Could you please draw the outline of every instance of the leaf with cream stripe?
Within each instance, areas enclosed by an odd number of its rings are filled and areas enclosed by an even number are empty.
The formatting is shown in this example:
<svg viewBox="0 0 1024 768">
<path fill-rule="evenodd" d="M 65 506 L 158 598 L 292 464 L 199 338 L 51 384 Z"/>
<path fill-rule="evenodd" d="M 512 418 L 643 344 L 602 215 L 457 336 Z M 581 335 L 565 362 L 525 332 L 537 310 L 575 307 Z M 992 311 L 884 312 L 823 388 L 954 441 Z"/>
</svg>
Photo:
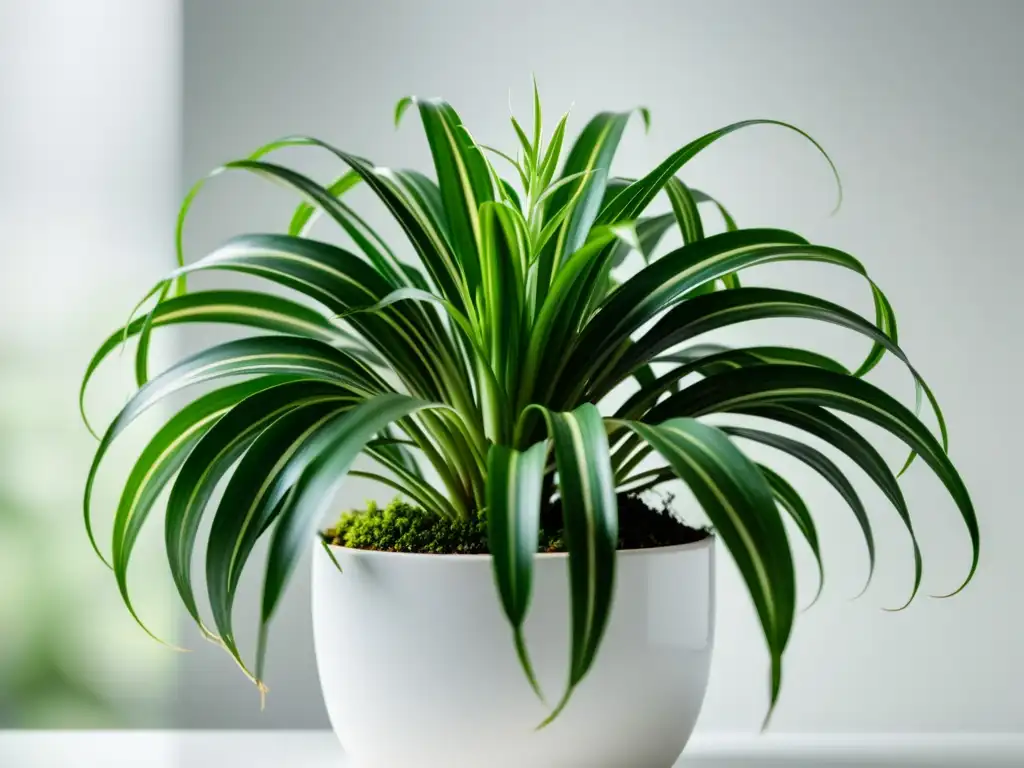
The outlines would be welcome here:
<svg viewBox="0 0 1024 768">
<path fill-rule="evenodd" d="M 722 428 L 729 435 L 764 444 L 793 456 L 815 471 L 833 486 L 849 505 L 856 518 L 865 540 L 869 558 L 869 573 L 860 595 L 864 593 L 870 585 L 876 562 L 876 550 L 872 526 L 866 510 L 855 489 L 836 464 L 821 452 L 796 440 L 780 435 L 755 429 L 726 426 Z M 912 527 L 909 527 L 914 545 L 916 569 L 914 593 L 920 580 L 920 552 Z M 774 489 L 778 485 L 787 496 L 793 496 L 788 490 L 781 488 L 781 484 L 769 477 Z M 820 554 L 816 553 L 819 569 L 822 569 Z M 805 526 L 809 532 L 811 526 Z"/>
<path fill-rule="evenodd" d="M 240 655 L 234 635 L 232 612 L 238 581 L 255 543 L 280 512 L 280 505 L 297 480 L 304 466 L 292 460 L 308 440 L 322 427 L 341 416 L 350 406 L 342 403 L 319 402 L 289 411 L 263 430 L 246 452 L 228 483 L 214 516 L 206 549 L 206 586 L 215 627 L 221 642 L 245 672 L 254 678 Z M 306 464 L 312 459 L 306 454 Z"/>
<path fill-rule="evenodd" d="M 127 478 L 114 516 L 111 563 L 122 599 L 132 616 L 148 634 L 158 640 L 137 615 L 128 592 L 127 575 L 130 558 L 140 531 L 161 492 L 185 461 L 191 450 L 221 417 L 240 401 L 281 381 L 273 376 L 253 381 L 244 382 L 210 392 L 186 406 L 166 422 L 144 447 Z M 101 452 L 91 470 L 85 502 L 85 512 L 88 519 L 91 490 Z"/>
<path fill-rule="evenodd" d="M 319 312 L 293 301 L 275 295 L 254 291 L 212 290 L 190 293 L 166 300 L 157 307 L 152 319 L 152 328 L 182 323 L 218 323 L 231 324 L 315 339 L 332 345 L 347 346 L 347 351 L 369 363 L 379 365 L 382 361 L 372 352 L 365 348 L 363 340 L 335 326 Z M 108 356 L 127 339 L 139 333 L 145 322 L 145 318 L 137 318 L 126 327 L 113 332 L 97 350 L 86 369 L 80 388 L 79 399 L 80 410 L 87 425 L 84 402 L 88 385 L 94 373 Z"/>
<path fill-rule="evenodd" d="M 548 452 L 547 441 L 538 443 L 522 452 L 502 445 L 491 445 L 488 456 L 488 495 L 487 499 L 488 545 L 492 556 L 495 578 L 505 613 L 512 627 L 515 646 L 520 662 L 535 693 L 544 700 L 532 667 L 523 632 L 523 624 L 530 604 L 532 589 L 533 562 L 538 546 L 542 486 Z"/>
<path fill-rule="evenodd" d="M 814 405 L 829 407 L 871 421 L 896 436 L 925 461 L 943 484 L 958 507 L 971 540 L 972 554 L 969 572 L 962 584 L 948 596 L 958 593 L 971 581 L 977 568 L 980 551 L 980 535 L 976 513 L 966 486 L 940 443 L 911 411 L 880 389 L 861 379 L 807 366 L 778 365 L 734 370 L 709 377 L 670 397 L 649 412 L 648 418 L 655 421 L 679 415 L 693 416 L 734 411 L 760 406 L 785 404 Z"/>
<path fill-rule="evenodd" d="M 280 513 L 270 540 L 263 584 L 260 632 L 256 652 L 256 678 L 262 679 L 267 638 L 266 629 L 302 553 L 327 507 L 331 504 L 351 465 L 372 439 L 393 423 L 423 409 L 446 407 L 397 393 L 391 393 L 370 398 L 335 417 L 316 425 L 296 442 L 297 448 L 293 454 L 276 463 L 282 480 L 275 482 L 275 489 L 287 489 L 286 495 L 282 495 Z M 233 565 L 231 570 L 232 588 L 236 587 L 241 565 Z"/>
<path fill-rule="evenodd" d="M 182 601 L 190 615 L 206 635 L 213 636 L 205 626 L 196 604 L 191 576 L 191 568 L 198 530 L 204 513 L 218 484 L 264 429 L 292 410 L 315 403 L 330 402 L 339 407 L 359 400 L 345 389 L 328 382 L 306 381 L 291 381 L 270 386 L 250 395 L 228 410 L 198 442 L 188 455 L 171 488 L 165 519 L 165 546 L 172 577 Z"/>
<path fill-rule="evenodd" d="M 436 99 L 413 99 L 419 110 L 434 162 L 439 187 L 451 234 L 455 254 L 470 295 L 475 295 L 481 280 L 480 268 L 481 230 L 478 212 L 481 204 L 494 200 L 494 192 L 486 164 L 479 148 L 469 136 L 455 110 L 446 102 Z"/>
<path fill-rule="evenodd" d="M 632 112 L 602 112 L 590 120 L 570 150 L 561 174 L 562 178 L 582 173 L 577 182 L 562 187 L 549 197 L 544 208 L 548 219 L 564 211 L 568 212 L 559 228 L 558 235 L 550 240 L 538 257 L 537 282 L 537 305 L 543 304 L 549 287 L 562 263 L 584 245 L 598 215 L 611 162 Z"/>
<path fill-rule="evenodd" d="M 874 286 L 860 262 L 842 251 L 813 245 L 795 234 L 779 230 L 762 229 L 722 233 L 683 247 L 658 259 L 625 282 L 610 296 L 580 334 L 574 347 L 573 360 L 589 377 L 602 368 L 629 339 L 630 335 L 664 311 L 679 303 L 689 291 L 726 275 L 756 265 L 787 261 L 823 262 L 846 268 L 863 275 Z M 597 355 L 592 352 L 599 339 L 605 351 Z M 880 292 L 872 289 L 877 304 Z"/>
<path fill-rule="evenodd" d="M 808 507 L 794 487 L 783 477 L 769 467 L 759 464 L 758 468 L 768 484 L 779 506 L 786 510 L 810 548 L 815 559 L 818 573 L 818 586 L 814 596 L 807 608 L 813 606 L 819 599 L 824 586 L 824 568 L 816 525 Z M 728 429 L 723 429 L 727 434 L 731 434 Z"/>
<path fill-rule="evenodd" d="M 908 506 L 896 477 L 888 467 L 884 459 L 869 441 L 850 425 L 824 408 L 816 405 L 792 403 L 788 404 L 745 406 L 733 412 L 771 420 L 800 429 L 826 442 L 843 453 L 862 469 L 893 505 L 910 533 L 914 550 L 915 572 L 915 584 L 910 599 L 915 595 L 920 581 L 922 567 L 921 554 L 911 520 Z M 869 551 L 869 561 L 874 561 L 874 542 L 868 518 L 852 488 L 842 481 L 839 474 L 829 478 L 851 506 L 863 531 Z M 812 448 L 805 446 L 801 454 L 808 455 Z M 774 435 L 777 443 L 780 436 Z"/>
<path fill-rule="evenodd" d="M 757 467 L 718 429 L 691 419 L 682 418 L 667 421 L 656 426 L 630 421 L 628 426 L 650 444 L 667 460 L 677 476 L 687 484 L 714 526 L 716 533 L 733 556 L 755 605 L 766 639 L 771 658 L 771 711 L 777 701 L 781 684 L 782 658 L 791 631 L 796 605 L 796 581 L 788 539 L 770 487 Z"/>
<path fill-rule="evenodd" d="M 225 377 L 276 374 L 297 378 L 331 381 L 359 392 L 370 393 L 378 390 L 375 383 L 364 376 L 365 371 L 358 365 L 353 365 L 353 358 L 326 344 L 309 339 L 271 336 L 238 340 L 210 348 L 174 365 L 139 389 L 114 419 L 100 441 L 87 477 L 84 503 L 86 528 L 95 551 L 103 558 L 92 534 L 89 507 L 92 490 L 101 461 L 114 440 L 140 415 L 158 402 L 181 389 Z"/>
<path fill-rule="evenodd" d="M 913 366 L 901 348 L 882 329 L 840 305 L 806 294 L 778 289 L 743 287 L 722 293 L 700 296 L 684 302 L 667 313 L 649 330 L 635 342 L 625 344 L 619 358 L 593 386 L 590 395 L 600 398 L 638 366 L 658 360 L 665 362 L 682 362 L 675 359 L 657 357 L 661 352 L 704 333 L 738 323 L 770 318 L 792 318 L 811 319 L 835 324 L 858 332 L 872 340 L 873 345 L 891 353 L 903 362 L 913 377 L 917 391 L 926 395 L 936 419 L 944 450 L 949 442 L 944 416 L 931 389 Z M 846 373 L 845 368 L 818 357 L 817 365 Z M 809 361 L 811 353 L 804 353 Z"/>
<path fill-rule="evenodd" d="M 624 220 L 630 220 L 638 216 L 683 166 L 701 151 L 720 139 L 740 129 L 757 125 L 774 125 L 796 132 L 812 143 L 827 161 L 836 181 L 839 196 L 837 208 L 841 202 L 842 190 L 837 169 L 831 159 L 819 143 L 802 130 L 785 122 L 761 119 L 738 122 L 704 135 L 679 149 L 643 178 L 637 180 L 624 189 L 602 209 L 598 223 L 608 224 Z"/>
<path fill-rule="evenodd" d="M 569 556 L 569 572 L 571 588 L 572 646 L 568 682 L 563 697 L 542 725 L 550 724 L 568 703 L 573 692 L 592 666 L 609 618 L 614 587 L 615 560 L 618 537 L 617 502 L 605 427 L 598 409 L 585 403 L 572 412 L 556 413 L 538 406 L 533 407 L 543 415 L 553 444 L 566 546 Z"/>
</svg>

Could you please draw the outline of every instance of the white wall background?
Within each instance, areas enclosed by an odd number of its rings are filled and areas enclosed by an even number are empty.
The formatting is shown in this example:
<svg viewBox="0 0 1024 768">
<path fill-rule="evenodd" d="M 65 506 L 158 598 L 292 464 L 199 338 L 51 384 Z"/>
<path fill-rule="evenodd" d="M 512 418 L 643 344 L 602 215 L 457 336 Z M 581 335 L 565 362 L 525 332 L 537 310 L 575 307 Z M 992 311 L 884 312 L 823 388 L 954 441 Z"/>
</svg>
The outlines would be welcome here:
<svg viewBox="0 0 1024 768">
<path fill-rule="evenodd" d="M 1024 423 L 1015 399 L 1020 374 L 1021 264 L 1015 226 L 1024 202 L 1020 180 L 1024 169 L 1024 52 L 1019 43 L 1024 4 L 1016 2 L 658 2 L 454 2 L 298 0 L 192 0 L 185 2 L 184 169 L 188 181 L 272 138 L 295 132 L 316 134 L 386 165 L 427 167 L 430 157 L 413 118 L 397 133 L 389 128 L 395 99 L 408 93 L 449 98 L 479 139 L 510 147 L 505 101 L 510 87 L 517 110 L 527 110 L 530 73 L 537 73 L 550 114 L 572 105 L 575 130 L 597 109 L 649 105 L 655 119 L 649 137 L 634 126 L 624 140 L 617 171 L 625 175 L 640 173 L 698 134 L 741 118 L 767 116 L 796 122 L 822 141 L 841 168 L 848 198 L 840 214 L 829 218 L 833 191 L 824 165 L 804 143 L 776 129 L 758 129 L 730 138 L 695 160 L 683 174 L 691 183 L 723 197 L 742 224 L 783 226 L 858 255 L 887 292 L 902 320 L 901 342 L 943 401 L 952 437 L 951 451 L 974 494 L 983 525 L 983 562 L 975 583 L 954 601 L 920 600 L 901 614 L 880 611 L 900 602 L 910 584 L 909 547 L 892 511 L 860 481 L 878 530 L 880 565 L 872 591 L 854 603 L 867 561 L 851 515 L 819 480 L 795 474 L 819 518 L 829 577 L 822 602 L 799 618 L 787 658 L 786 681 L 772 729 L 784 732 L 1024 732 L 1024 667 L 1020 657 L 1023 517 L 1019 514 L 1017 433 Z M 268 709 L 260 714 L 255 693 L 223 654 L 202 644 L 180 663 L 179 725 L 195 727 L 325 727 L 309 637 L 308 584 L 303 571 L 276 623 L 270 649 Z M 767 662 L 752 609 L 730 561 L 721 557 L 718 645 L 701 732 L 755 731 L 765 710 Z M 252 180 L 223 178 L 201 200 L 187 236 L 194 254 L 243 229 L 274 229 L 287 222 L 289 197 Z M 919 464 L 904 481 L 925 549 L 925 592 L 955 588 L 969 561 L 962 525 L 938 482 Z M 775 269 L 764 279 L 815 291 L 867 312 L 865 286 L 827 269 Z M 852 364 L 866 345 L 842 332 L 787 325 L 772 328 L 774 341 L 809 340 Z M 890 360 L 875 379 L 906 397 L 912 392 L 900 367 Z M 338 170 L 328 160 L 301 154 L 297 161 L 327 180 Z M 255 623 L 255 604 L 239 610 L 239 626 Z M 806 597 L 813 591 L 813 572 L 802 558 Z M 370 492 L 353 482 L 352 504 Z M 738 331 L 732 339 L 753 342 L 753 331 Z M 900 451 L 880 438 L 895 463 Z"/>
</svg>

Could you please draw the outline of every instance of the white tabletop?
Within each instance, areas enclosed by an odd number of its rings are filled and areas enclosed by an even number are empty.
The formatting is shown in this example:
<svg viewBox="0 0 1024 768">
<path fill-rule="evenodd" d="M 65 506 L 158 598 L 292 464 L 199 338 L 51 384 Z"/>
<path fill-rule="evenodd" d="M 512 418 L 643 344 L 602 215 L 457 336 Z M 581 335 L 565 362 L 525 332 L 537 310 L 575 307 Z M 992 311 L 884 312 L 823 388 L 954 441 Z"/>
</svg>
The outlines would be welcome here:
<svg viewBox="0 0 1024 768">
<path fill-rule="evenodd" d="M 234 731 L 32 732 L 0 731 L 0 768 L 221 768 L 239 766 L 246 768 L 346 768 L 345 756 L 329 731 Z M 999 734 L 945 735 L 849 735 L 817 736 L 696 736 L 676 768 L 763 768 L 842 766 L 869 766 L 873 768 L 935 767 L 1006 768 L 1024 766 L 1024 736 Z"/>
</svg>

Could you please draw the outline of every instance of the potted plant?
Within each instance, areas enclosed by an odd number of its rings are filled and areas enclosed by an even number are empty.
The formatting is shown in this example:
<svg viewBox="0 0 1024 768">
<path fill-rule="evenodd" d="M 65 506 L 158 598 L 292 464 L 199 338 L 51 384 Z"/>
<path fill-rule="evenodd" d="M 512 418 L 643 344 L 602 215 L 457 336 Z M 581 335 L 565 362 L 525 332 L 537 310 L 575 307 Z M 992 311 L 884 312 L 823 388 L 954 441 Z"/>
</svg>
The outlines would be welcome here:
<svg viewBox="0 0 1024 768">
<path fill-rule="evenodd" d="M 188 193 L 178 221 L 178 268 L 154 287 L 127 323 L 104 342 L 88 366 L 81 392 L 104 357 L 137 335 L 137 391 L 101 437 L 85 490 L 85 524 L 94 548 L 107 561 L 133 617 L 126 574 L 134 544 L 162 489 L 169 488 L 165 522 L 167 558 L 181 600 L 205 636 L 222 645 L 262 691 L 267 629 L 289 577 L 308 546 L 315 546 L 313 619 L 321 678 L 333 725 L 358 765 L 668 766 L 680 755 L 701 707 L 713 639 L 713 554 L 718 541 L 730 552 L 749 590 L 770 654 L 770 712 L 779 695 L 783 659 L 797 604 L 788 519 L 821 563 L 814 518 L 786 479 L 745 456 L 744 441 L 763 443 L 800 460 L 831 483 L 856 517 L 875 566 L 871 519 L 843 471 L 815 447 L 769 429 L 780 424 L 832 445 L 880 487 L 911 535 L 917 593 L 922 561 L 898 479 L 873 445 L 836 413 L 865 418 L 899 438 L 934 471 L 960 510 L 972 543 L 971 579 L 978 561 L 979 533 L 971 498 L 946 452 L 946 430 L 936 398 L 897 344 L 896 319 L 889 301 L 854 256 L 776 229 L 740 229 L 720 204 L 676 175 L 700 150 L 741 127 L 773 125 L 805 133 L 773 119 L 739 122 L 691 141 L 639 180 L 611 176 L 611 161 L 632 113 L 603 112 L 588 122 L 562 161 L 567 115 L 545 141 L 536 89 L 531 131 L 511 119 L 520 146 L 515 157 L 476 143 L 447 102 L 406 98 L 397 105 L 396 124 L 410 106 L 418 110 L 434 162 L 434 176 L 383 168 L 318 140 L 302 137 L 279 140 L 214 172 L 244 171 L 288 187 L 303 197 L 285 234 L 243 234 L 188 265 L 182 255 L 181 230 L 202 180 Z M 175 413 L 148 443 L 128 477 L 114 517 L 111 556 L 103 555 L 92 532 L 90 505 L 94 476 L 112 441 L 143 411 L 175 391 L 213 381 L 220 383 Z M 853 370 L 821 354 L 789 346 L 728 347 L 693 340 L 733 324 L 782 316 L 835 323 L 871 340 L 869 355 Z M 739 274 L 750 266 L 793 260 L 824 263 L 862 275 L 875 307 L 874 323 L 833 302 L 803 293 L 741 284 Z M 223 322 L 258 330 L 259 335 L 213 345 L 149 378 L 147 356 L 153 329 L 182 322 Z M 251 665 L 238 650 L 231 613 L 240 576 L 259 538 L 268 538 L 256 659 Z M 371 506 L 316 534 L 347 473 L 370 478 L 398 491 L 403 499 L 384 509 Z M 653 510 L 643 492 L 681 478 L 711 523 L 713 535 L 685 526 L 672 511 Z M 366 185 L 402 228 L 409 242 L 393 250 L 343 198 L 356 185 Z M 277 149 L 299 146 L 326 152 L 345 170 L 326 186 L 266 158 Z M 864 378 L 888 352 L 904 363 L 918 390 L 918 409 L 909 409 Z M 188 291 L 185 277 L 211 269 L 261 277 L 266 290 Z M 191 573 L 203 516 L 213 518 L 205 548 L 205 584 L 212 621 L 201 614 Z M 325 214 L 351 242 L 343 248 L 308 237 L 311 224 Z M 675 229 L 684 243 L 655 258 L 658 242 Z M 708 235 L 702 207 L 716 211 L 725 231 Z M 917 415 L 925 401 L 938 422 L 937 439 Z M 647 208 L 664 193 L 672 212 L 654 215 Z M 738 426 L 704 420 L 718 414 L 744 417 Z M 210 504 L 215 487 L 230 474 L 219 504 Z M 510 182 L 495 167 L 500 160 L 515 172 Z"/>
</svg>

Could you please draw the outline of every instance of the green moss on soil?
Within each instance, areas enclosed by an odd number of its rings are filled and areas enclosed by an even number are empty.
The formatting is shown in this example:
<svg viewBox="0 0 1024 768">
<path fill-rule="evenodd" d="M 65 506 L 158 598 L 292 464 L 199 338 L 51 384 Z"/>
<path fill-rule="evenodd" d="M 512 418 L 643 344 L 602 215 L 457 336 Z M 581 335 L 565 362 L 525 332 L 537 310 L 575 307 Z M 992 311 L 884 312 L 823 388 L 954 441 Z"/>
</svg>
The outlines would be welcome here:
<svg viewBox="0 0 1024 768">
<path fill-rule="evenodd" d="M 431 514 L 416 506 L 397 498 L 384 508 L 371 501 L 365 510 L 344 513 L 336 525 L 323 533 L 325 540 L 334 545 L 378 551 L 438 554 L 484 554 L 488 552 L 486 515 L 479 513 L 467 520 L 453 520 Z M 677 545 L 697 541 L 709 535 L 708 530 L 693 528 L 680 521 L 671 510 L 672 496 L 665 497 L 656 505 L 636 495 L 624 494 L 618 498 L 619 549 L 634 549 Z M 556 504 L 542 512 L 538 552 L 565 552 L 560 507 Z"/>
</svg>

